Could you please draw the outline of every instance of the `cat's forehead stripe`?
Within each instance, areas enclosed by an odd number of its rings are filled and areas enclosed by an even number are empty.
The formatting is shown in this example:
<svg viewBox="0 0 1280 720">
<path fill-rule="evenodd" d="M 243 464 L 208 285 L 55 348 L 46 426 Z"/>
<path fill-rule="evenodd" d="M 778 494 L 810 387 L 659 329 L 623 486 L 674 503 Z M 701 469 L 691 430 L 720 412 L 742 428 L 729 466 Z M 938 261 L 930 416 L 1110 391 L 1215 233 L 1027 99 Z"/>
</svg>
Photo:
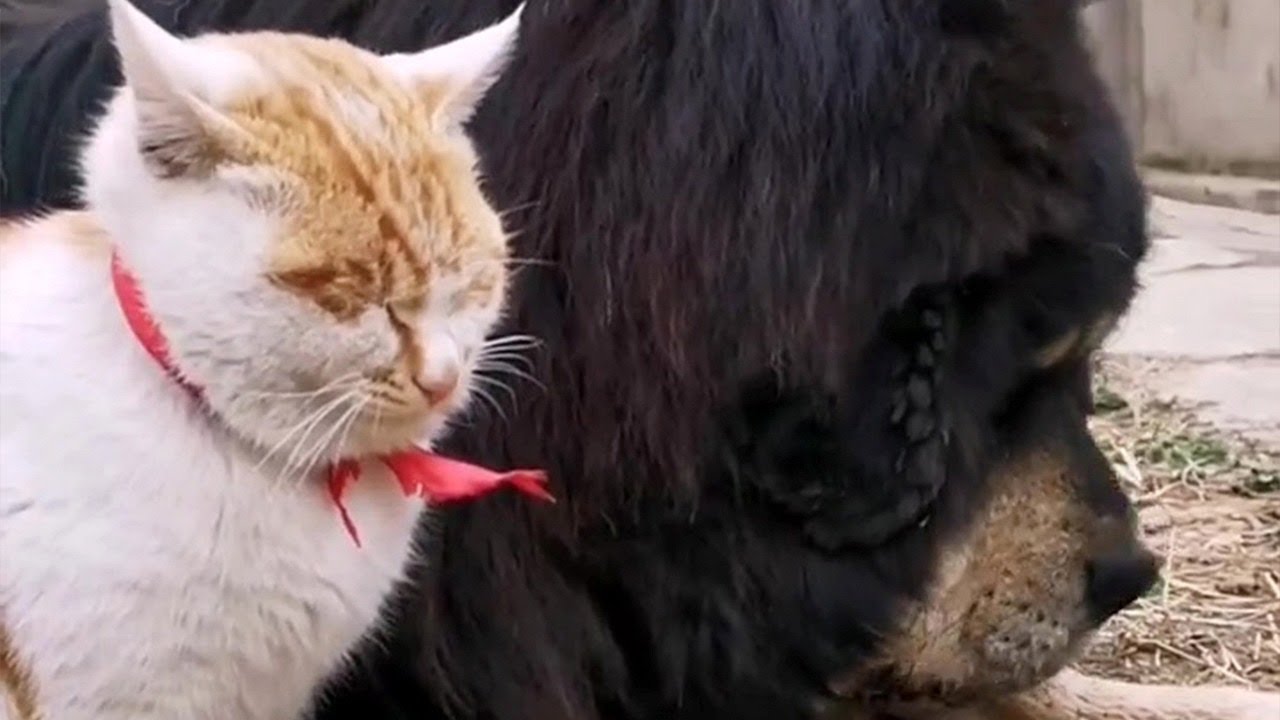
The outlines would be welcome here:
<svg viewBox="0 0 1280 720">
<path fill-rule="evenodd" d="M 464 255 L 499 260 L 505 253 L 500 224 L 470 182 L 469 148 L 463 153 L 435 128 L 430 95 L 416 96 L 377 66 L 378 57 L 338 42 L 260 32 L 251 36 L 228 37 L 263 66 L 269 83 L 225 110 L 254 137 L 253 146 L 244 150 L 252 162 L 280 169 L 302 182 L 301 192 L 281 209 L 286 229 L 273 253 L 267 275 L 276 284 L 307 299 L 340 318 L 354 318 L 371 305 L 424 292 L 432 274 L 461 271 Z"/>
<path fill-rule="evenodd" d="M 361 142 L 404 143 L 404 135 L 411 134 L 414 126 L 399 122 L 400 117 L 410 119 L 420 128 L 430 119 L 423 109 L 430 104 L 430 93 L 417 97 L 378 66 L 379 60 L 375 55 L 336 40 L 265 32 L 225 37 L 243 52 L 253 57 L 269 84 L 265 91 L 269 94 L 285 89 L 305 89 L 317 98 L 317 105 L 342 119 L 347 129 L 359 134 Z"/>
</svg>

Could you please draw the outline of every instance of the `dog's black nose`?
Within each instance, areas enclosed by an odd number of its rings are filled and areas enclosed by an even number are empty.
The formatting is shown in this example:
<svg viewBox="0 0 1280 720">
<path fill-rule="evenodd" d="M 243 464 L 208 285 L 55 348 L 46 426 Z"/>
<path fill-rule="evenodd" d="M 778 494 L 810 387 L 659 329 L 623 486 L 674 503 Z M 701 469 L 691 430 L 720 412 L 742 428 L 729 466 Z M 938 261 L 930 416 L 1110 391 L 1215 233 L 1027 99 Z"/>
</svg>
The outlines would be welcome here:
<svg viewBox="0 0 1280 720">
<path fill-rule="evenodd" d="M 1094 622 L 1099 624 L 1125 608 L 1152 587 L 1158 577 L 1160 562 L 1154 554 L 1136 543 L 1122 549 L 1114 549 L 1095 556 L 1088 564 L 1087 590 L 1089 607 Z"/>
</svg>

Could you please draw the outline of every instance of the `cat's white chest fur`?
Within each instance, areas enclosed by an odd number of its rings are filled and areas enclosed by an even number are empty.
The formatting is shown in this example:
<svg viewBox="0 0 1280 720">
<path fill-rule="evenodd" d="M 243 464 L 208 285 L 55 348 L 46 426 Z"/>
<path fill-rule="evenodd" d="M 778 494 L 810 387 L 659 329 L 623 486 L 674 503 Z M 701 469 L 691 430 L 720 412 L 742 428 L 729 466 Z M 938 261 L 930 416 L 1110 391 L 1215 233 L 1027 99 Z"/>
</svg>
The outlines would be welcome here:
<svg viewBox="0 0 1280 720">
<path fill-rule="evenodd" d="M 106 254 L 99 248 L 19 238 L 4 246 L 0 284 L 0 620 L 26 669 L 39 709 L 47 720 L 105 720 L 147 718 L 278 720 L 297 717 L 313 691 L 375 621 L 379 608 L 404 570 L 421 501 L 407 500 L 384 468 L 371 462 L 345 497 L 364 544 L 356 548 L 321 482 L 286 482 L 224 433 L 144 352 L 125 325 L 110 289 Z"/>
</svg>

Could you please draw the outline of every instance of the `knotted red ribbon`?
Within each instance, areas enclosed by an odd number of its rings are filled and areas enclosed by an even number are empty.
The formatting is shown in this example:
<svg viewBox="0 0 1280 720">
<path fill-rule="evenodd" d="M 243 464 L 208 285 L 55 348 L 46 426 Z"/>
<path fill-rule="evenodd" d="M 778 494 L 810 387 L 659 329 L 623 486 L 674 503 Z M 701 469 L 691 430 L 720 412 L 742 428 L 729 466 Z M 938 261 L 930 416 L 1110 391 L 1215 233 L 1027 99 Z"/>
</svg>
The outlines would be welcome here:
<svg viewBox="0 0 1280 720">
<path fill-rule="evenodd" d="M 508 485 L 519 491 L 544 501 L 554 502 L 554 498 L 546 488 L 547 476 L 542 470 L 494 471 L 415 448 L 378 457 L 395 476 L 406 498 L 420 498 L 436 503 L 463 501 L 483 495 Z M 146 306 L 141 290 L 132 274 L 124 266 L 117 252 L 113 252 L 111 266 L 113 288 L 126 322 L 137 339 L 158 365 L 208 410 L 201 390 L 179 373 L 171 357 L 166 339 Z M 344 492 L 361 474 L 359 460 L 343 459 L 329 467 L 328 490 L 346 530 L 356 545 L 361 545 L 357 529 L 343 501 Z"/>
<path fill-rule="evenodd" d="M 545 501 L 554 502 L 554 498 L 545 487 L 547 479 L 544 472 L 536 470 L 516 470 L 503 473 L 494 472 L 478 466 L 419 450 L 389 454 L 380 458 L 392 472 L 406 497 L 418 497 L 437 503 L 462 501 L 488 493 L 503 485 L 509 485 L 523 493 Z M 331 498 L 338 509 L 345 527 L 356 545 L 360 545 L 358 532 L 341 498 L 349 484 L 360 477 L 359 461 L 347 459 L 338 462 L 330 467 L 328 485 Z"/>
</svg>

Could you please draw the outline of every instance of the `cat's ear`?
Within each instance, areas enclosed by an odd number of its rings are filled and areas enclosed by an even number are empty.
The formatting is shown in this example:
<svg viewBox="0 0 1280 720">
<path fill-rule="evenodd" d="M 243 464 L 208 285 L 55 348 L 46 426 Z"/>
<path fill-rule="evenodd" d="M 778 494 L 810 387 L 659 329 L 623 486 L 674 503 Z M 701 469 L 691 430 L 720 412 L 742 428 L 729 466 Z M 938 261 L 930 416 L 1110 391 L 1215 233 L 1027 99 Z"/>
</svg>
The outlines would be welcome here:
<svg viewBox="0 0 1280 720">
<path fill-rule="evenodd" d="M 525 3 L 521 3 L 506 19 L 478 31 L 446 43 L 415 53 L 386 55 L 383 59 L 393 73 L 409 84 L 422 90 L 436 105 L 436 109 L 447 122 L 460 124 L 468 119 L 487 91 L 497 79 L 508 61 L 515 43 Z"/>
<path fill-rule="evenodd" d="M 226 54 L 171 35 L 126 0 L 108 0 L 114 42 L 120 56 L 122 73 L 133 96 L 136 114 L 138 146 L 149 168 L 162 178 L 205 174 L 217 164 L 228 142 L 233 141 L 240 131 L 231 120 L 212 106 L 206 98 L 214 81 L 224 79 L 229 70 L 243 63 L 227 62 Z"/>
</svg>

